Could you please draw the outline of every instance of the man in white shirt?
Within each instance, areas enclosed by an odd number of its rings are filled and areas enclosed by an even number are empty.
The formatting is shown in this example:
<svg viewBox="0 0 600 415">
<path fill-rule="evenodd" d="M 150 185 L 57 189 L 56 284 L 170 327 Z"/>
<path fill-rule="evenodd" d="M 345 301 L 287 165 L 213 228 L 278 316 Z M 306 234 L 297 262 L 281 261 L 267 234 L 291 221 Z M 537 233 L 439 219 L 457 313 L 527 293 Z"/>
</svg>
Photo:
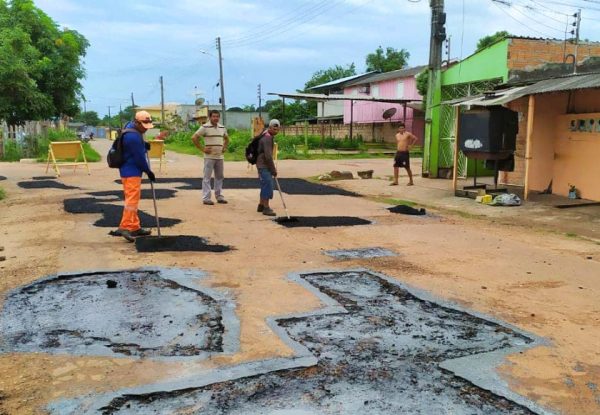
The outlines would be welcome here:
<svg viewBox="0 0 600 415">
<path fill-rule="evenodd" d="M 203 201 L 204 205 L 215 205 L 211 198 L 212 189 L 210 181 L 214 170 L 214 190 L 217 203 L 226 204 L 227 202 L 222 193 L 222 189 L 224 176 L 224 152 L 226 151 L 229 140 L 226 129 L 223 125 L 219 124 L 220 114 L 216 109 L 209 112 L 209 122 L 203 125 L 196 131 L 192 137 L 193 144 L 204 154 L 204 169 L 202 185 Z M 204 140 L 204 146 L 202 146 L 199 139 L 202 136 Z"/>
</svg>

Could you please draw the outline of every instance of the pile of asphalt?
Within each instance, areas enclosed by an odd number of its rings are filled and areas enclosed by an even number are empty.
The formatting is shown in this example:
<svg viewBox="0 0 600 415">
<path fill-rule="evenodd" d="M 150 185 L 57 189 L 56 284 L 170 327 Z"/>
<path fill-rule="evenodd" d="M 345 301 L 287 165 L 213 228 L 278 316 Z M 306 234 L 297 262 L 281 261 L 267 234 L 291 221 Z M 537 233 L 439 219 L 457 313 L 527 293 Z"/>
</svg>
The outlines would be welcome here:
<svg viewBox="0 0 600 415">
<path fill-rule="evenodd" d="M 66 190 L 75 189 L 80 189 L 79 187 L 69 186 L 55 180 L 37 180 L 35 181 L 22 181 L 17 183 L 18 186 L 25 189 L 46 189 L 50 188 Z"/>
<path fill-rule="evenodd" d="M 31 180 L 52 180 L 56 179 L 56 176 L 36 176 L 31 178 L 33 179 Z"/>
<path fill-rule="evenodd" d="M 69 213 L 78 214 L 103 214 L 102 218 L 94 222 L 94 226 L 101 227 L 106 227 L 117 228 L 121 221 L 123 210 L 123 206 L 114 205 L 100 199 L 91 197 L 87 198 L 76 198 L 63 200 L 64 210 Z M 156 225 L 155 217 L 146 213 L 142 210 L 138 210 L 138 214 L 142 227 L 146 228 L 150 228 Z M 167 218 L 159 217 L 161 227 L 171 227 L 181 222 L 180 219 Z"/>
<path fill-rule="evenodd" d="M 0 176 L 0 181 L 3 181 L 8 179 L 4 176 Z"/>
<path fill-rule="evenodd" d="M 417 209 L 407 205 L 397 205 L 397 206 L 389 208 L 388 209 L 390 212 L 395 213 L 409 215 L 414 215 L 419 216 L 426 215 L 426 209 L 422 208 Z"/>
<path fill-rule="evenodd" d="M 320 227 L 332 227 L 353 226 L 368 225 L 373 222 L 357 217 L 333 216 L 307 217 L 295 217 L 293 216 L 289 218 L 285 216 L 281 216 L 273 220 L 277 223 L 288 228 L 303 227 L 311 227 L 315 228 Z"/>
<path fill-rule="evenodd" d="M 223 245 L 210 245 L 206 239 L 196 236 L 179 235 L 173 236 L 164 236 L 159 237 L 155 235 L 154 236 L 138 237 L 135 241 L 135 246 L 137 251 L 146 253 L 151 252 L 168 252 L 172 251 L 177 252 L 189 251 L 196 252 L 213 252 L 217 253 L 229 251 L 231 247 Z"/>
<path fill-rule="evenodd" d="M 6 352 L 45 353 L 151 357 L 196 356 L 212 352 L 222 352 L 223 332 L 222 312 L 218 301 L 206 294 L 162 277 L 159 271 L 123 271 L 90 273 L 75 275 L 61 275 L 43 280 L 15 290 L 6 297 L 0 318 L 0 343 Z"/>
<path fill-rule="evenodd" d="M 288 194 L 303 195 L 338 195 L 345 196 L 360 197 L 359 194 L 334 187 L 325 185 L 318 183 L 313 183 L 306 180 L 294 178 L 280 178 L 279 181 L 283 192 Z M 260 187 L 258 178 L 250 178 L 245 177 L 241 178 L 225 178 L 223 186 L 224 190 L 231 189 L 255 189 L 258 191 Z M 202 178 L 157 178 L 156 183 L 161 184 L 183 183 L 184 185 L 175 188 L 182 190 L 198 190 L 202 188 Z M 144 179 L 142 183 L 149 183 L 148 179 Z M 120 184 L 120 180 L 114 181 Z"/>
<path fill-rule="evenodd" d="M 399 286 L 368 272 L 333 272 L 302 275 L 303 279 L 320 293 L 336 300 L 343 308 L 338 311 L 281 319 L 277 323 L 295 341 L 300 343 L 318 359 L 315 366 L 271 371 L 253 376 L 244 376 L 203 386 L 143 394 L 130 394 L 117 397 L 100 410 L 104 414 L 130 414 L 151 413 L 224 415 L 229 414 L 373 414 L 442 414 L 518 415 L 533 414 L 530 410 L 510 400 L 478 387 L 440 367 L 443 361 L 527 345 L 530 339 L 506 327 L 463 312 L 420 299 Z"/>
</svg>

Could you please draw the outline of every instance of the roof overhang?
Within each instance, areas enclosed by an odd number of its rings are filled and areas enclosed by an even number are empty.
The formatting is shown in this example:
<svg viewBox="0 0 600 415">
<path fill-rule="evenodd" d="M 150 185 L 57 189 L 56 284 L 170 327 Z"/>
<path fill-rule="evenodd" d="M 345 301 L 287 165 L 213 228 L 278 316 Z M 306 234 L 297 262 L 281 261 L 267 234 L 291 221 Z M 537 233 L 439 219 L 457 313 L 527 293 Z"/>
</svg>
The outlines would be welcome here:
<svg viewBox="0 0 600 415">
<path fill-rule="evenodd" d="M 289 98 L 298 100 L 328 102 L 329 101 L 356 101 L 379 102 L 402 104 L 417 103 L 421 103 L 423 100 L 409 99 L 398 99 L 373 97 L 344 95 L 340 94 L 319 94 L 297 93 L 268 93 L 268 95 L 275 95 L 284 98 Z"/>
</svg>

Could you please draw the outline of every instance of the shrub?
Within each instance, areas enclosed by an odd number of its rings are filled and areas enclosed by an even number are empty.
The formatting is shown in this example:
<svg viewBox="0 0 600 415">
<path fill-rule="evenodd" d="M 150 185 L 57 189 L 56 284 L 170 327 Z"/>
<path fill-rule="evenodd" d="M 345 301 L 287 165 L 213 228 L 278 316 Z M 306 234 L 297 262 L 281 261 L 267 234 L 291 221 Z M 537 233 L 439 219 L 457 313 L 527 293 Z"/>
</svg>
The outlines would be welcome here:
<svg viewBox="0 0 600 415">
<path fill-rule="evenodd" d="M 17 145 L 16 141 L 12 140 L 4 140 L 4 156 L 2 157 L 2 161 L 19 161 L 22 156 L 21 150 Z"/>
</svg>

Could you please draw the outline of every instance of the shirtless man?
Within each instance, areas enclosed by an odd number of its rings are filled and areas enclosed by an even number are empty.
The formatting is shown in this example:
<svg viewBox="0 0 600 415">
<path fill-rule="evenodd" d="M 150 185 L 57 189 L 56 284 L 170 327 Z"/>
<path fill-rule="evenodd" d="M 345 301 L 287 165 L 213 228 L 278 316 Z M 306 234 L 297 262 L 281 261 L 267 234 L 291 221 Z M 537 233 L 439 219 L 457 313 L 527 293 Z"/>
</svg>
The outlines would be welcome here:
<svg viewBox="0 0 600 415">
<path fill-rule="evenodd" d="M 399 171 L 399 167 L 404 167 L 408 173 L 409 179 L 408 187 L 414 185 L 413 180 L 412 172 L 410 168 L 410 158 L 409 151 L 412 145 L 416 144 L 417 137 L 411 133 L 406 131 L 404 123 L 400 122 L 396 135 L 397 147 L 397 152 L 394 161 L 394 181 L 389 185 L 392 186 L 398 185 Z"/>
</svg>

